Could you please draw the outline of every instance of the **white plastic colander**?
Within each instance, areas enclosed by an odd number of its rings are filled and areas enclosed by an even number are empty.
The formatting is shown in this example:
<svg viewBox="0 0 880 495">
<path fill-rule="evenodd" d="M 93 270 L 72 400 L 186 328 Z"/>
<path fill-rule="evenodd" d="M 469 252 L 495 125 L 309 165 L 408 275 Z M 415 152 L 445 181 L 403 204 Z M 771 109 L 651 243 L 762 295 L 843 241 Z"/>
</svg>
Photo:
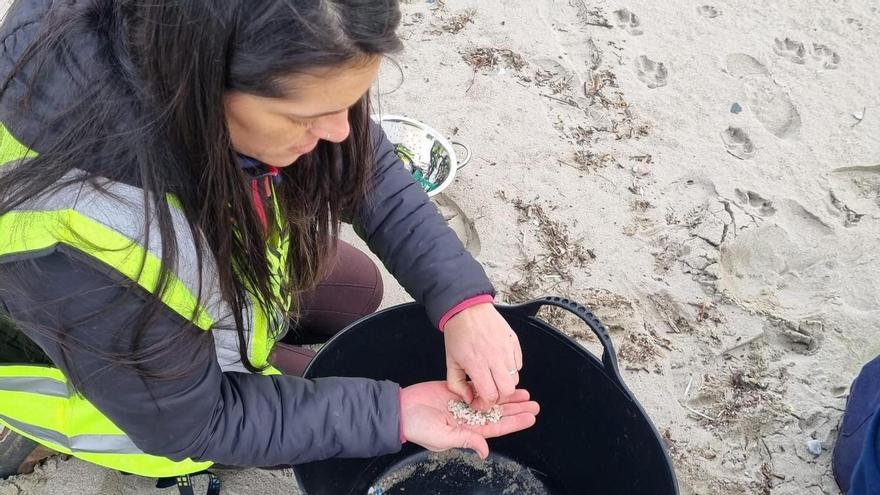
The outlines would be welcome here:
<svg viewBox="0 0 880 495">
<path fill-rule="evenodd" d="M 431 127 L 417 120 L 397 115 L 374 115 L 373 117 L 381 126 L 395 148 L 396 152 L 417 182 L 421 184 L 429 196 L 435 196 L 448 187 L 454 179 L 457 171 L 468 164 L 472 156 L 470 148 L 462 143 L 448 139 Z M 454 149 L 455 145 L 461 147 L 466 153 L 464 159 L 459 160 Z"/>
</svg>

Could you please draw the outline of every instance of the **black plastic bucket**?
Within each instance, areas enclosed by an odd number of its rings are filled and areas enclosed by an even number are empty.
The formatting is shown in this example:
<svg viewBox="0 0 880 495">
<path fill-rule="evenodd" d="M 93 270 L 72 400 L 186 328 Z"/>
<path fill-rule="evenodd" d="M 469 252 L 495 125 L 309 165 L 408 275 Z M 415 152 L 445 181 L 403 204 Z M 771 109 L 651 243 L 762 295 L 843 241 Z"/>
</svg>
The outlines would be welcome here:
<svg viewBox="0 0 880 495">
<path fill-rule="evenodd" d="M 390 495 L 394 494 L 491 495 L 554 495 L 613 494 L 676 495 L 678 491 L 673 469 L 657 430 L 621 379 L 611 341 L 604 326 L 583 306 L 559 297 L 547 297 L 520 306 L 497 306 L 520 339 L 525 361 L 520 383 L 542 407 L 536 425 L 528 430 L 489 441 L 493 455 L 486 463 L 464 453 L 431 454 L 409 443 L 397 454 L 368 459 L 335 459 L 301 465 L 293 469 L 299 482 L 307 495 Z M 431 325 L 421 305 L 409 304 L 387 309 L 358 321 L 332 340 L 319 352 L 305 373 L 306 377 L 351 376 L 393 380 L 403 386 L 446 378 L 442 334 Z M 558 306 L 577 314 L 597 336 L 605 351 L 600 359 L 535 315 L 544 305 Z"/>
</svg>

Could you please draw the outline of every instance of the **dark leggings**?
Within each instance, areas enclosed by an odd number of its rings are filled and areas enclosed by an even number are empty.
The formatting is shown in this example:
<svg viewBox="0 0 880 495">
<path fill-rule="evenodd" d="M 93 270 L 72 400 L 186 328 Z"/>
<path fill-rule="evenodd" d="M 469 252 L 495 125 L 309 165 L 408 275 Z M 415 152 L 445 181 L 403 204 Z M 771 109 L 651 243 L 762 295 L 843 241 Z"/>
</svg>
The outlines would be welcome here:
<svg viewBox="0 0 880 495">
<path fill-rule="evenodd" d="M 322 343 L 355 321 L 375 311 L 381 303 L 384 289 L 381 274 L 374 262 L 364 253 L 347 243 L 339 240 L 336 259 L 330 273 L 303 301 L 303 315 L 298 325 L 290 330 L 286 336 L 277 344 L 272 356 L 273 364 L 286 374 L 301 376 L 308 363 L 315 354 L 301 345 Z"/>
</svg>

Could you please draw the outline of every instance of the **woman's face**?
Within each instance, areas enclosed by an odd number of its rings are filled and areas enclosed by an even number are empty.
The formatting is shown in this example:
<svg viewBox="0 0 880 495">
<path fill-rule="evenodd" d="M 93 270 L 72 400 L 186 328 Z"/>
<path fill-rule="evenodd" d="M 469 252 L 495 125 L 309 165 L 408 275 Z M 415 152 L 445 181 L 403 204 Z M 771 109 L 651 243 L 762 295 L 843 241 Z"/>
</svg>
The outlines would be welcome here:
<svg viewBox="0 0 880 495">
<path fill-rule="evenodd" d="M 312 151 L 321 139 L 339 144 L 348 138 L 349 132 L 348 109 L 360 100 L 375 80 L 379 71 L 380 59 L 376 57 L 370 60 L 338 68 L 320 69 L 290 77 L 284 83 L 294 89 L 292 97 L 270 98 L 241 93 L 231 93 L 226 95 L 224 103 L 227 122 L 233 147 L 238 152 L 275 167 L 285 167 L 294 163 L 299 157 Z"/>
</svg>

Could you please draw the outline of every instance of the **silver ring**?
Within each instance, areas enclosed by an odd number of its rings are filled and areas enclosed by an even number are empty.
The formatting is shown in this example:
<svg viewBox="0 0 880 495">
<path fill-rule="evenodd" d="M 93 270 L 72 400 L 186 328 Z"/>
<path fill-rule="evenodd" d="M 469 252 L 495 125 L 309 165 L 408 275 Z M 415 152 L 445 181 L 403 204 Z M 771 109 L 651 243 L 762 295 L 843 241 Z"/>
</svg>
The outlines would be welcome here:
<svg viewBox="0 0 880 495">
<path fill-rule="evenodd" d="M 519 370 L 509 370 L 509 374 L 512 375 L 518 374 L 519 372 Z"/>
</svg>

